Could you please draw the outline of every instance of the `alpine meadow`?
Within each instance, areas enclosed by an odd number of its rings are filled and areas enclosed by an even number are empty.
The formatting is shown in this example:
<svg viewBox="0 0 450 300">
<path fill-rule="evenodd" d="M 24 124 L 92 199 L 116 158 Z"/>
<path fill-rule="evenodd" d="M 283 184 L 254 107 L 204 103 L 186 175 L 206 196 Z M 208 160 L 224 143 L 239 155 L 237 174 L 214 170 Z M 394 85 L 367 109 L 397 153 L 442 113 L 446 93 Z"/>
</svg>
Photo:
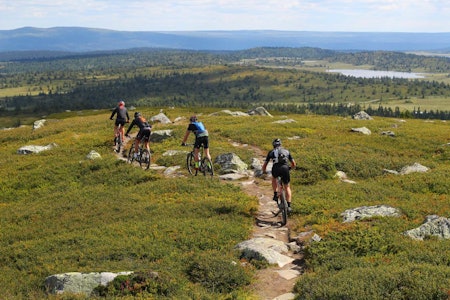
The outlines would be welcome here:
<svg viewBox="0 0 450 300">
<path fill-rule="evenodd" d="M 321 240 L 308 240 L 300 245 L 302 271 L 291 290 L 296 299 L 448 299 L 450 294 L 450 180 L 450 78 L 450 61 L 448 57 L 384 51 L 371 51 L 347 53 L 316 48 L 256 48 L 242 51 L 202 51 L 147 49 L 84 53 L 29 52 L 0 55 L 0 145 L 0 192 L 0 299 L 259 299 L 254 288 L 258 271 L 272 267 L 269 262 L 246 259 L 235 246 L 251 237 L 260 199 L 245 192 L 237 180 L 226 180 L 220 177 L 228 171 L 216 160 L 221 154 L 233 153 L 248 165 L 248 175 L 255 158 L 255 148 L 266 154 L 272 147 L 272 140 L 279 137 L 298 163 L 291 173 L 292 209 L 287 226 L 290 236 L 315 233 Z M 145 170 L 128 164 L 124 158 L 132 143 L 125 144 L 124 155 L 113 152 L 113 121 L 109 120 L 112 110 L 121 98 L 125 101 L 131 115 L 138 111 L 149 120 L 162 112 L 171 123 L 152 122 L 152 131 L 171 131 L 170 137 L 150 143 L 152 168 Z M 196 115 L 208 127 L 215 177 L 189 175 L 186 167 L 186 149 L 180 146 L 191 115 Z M 97 287 L 92 294 L 51 293 L 43 283 L 48 276 L 72 272 L 118 272 L 133 271 L 133 275 L 120 275 L 107 285 Z M 343 69 L 385 70 L 423 74 L 423 78 L 358 78 L 329 71 Z M 346 222 L 342 216 L 347 210 L 380 206 L 398 209 L 398 216 L 372 216 Z M 440 217 L 442 227 L 421 239 L 409 236 L 406 232 L 421 227 L 431 216 Z M 18 150 L 26 146 L 47 147 L 45 151 L 26 154 Z M 401 172 L 412 164 L 424 167 L 425 172 Z M 268 115 L 247 114 L 257 107 L 266 108 Z M 265 177 L 251 176 L 252 183 L 264 185 Z M 368 120 L 354 117 L 363 111 L 369 115 Z M 87 158 L 92 150 L 99 154 L 99 159 Z M 36 120 L 45 120 L 43 127 L 34 126 Z M 173 176 L 168 176 L 165 169 L 177 169 Z M 369 130 L 370 134 L 358 132 L 362 128 Z M 345 174 L 346 181 L 336 175 Z"/>
</svg>

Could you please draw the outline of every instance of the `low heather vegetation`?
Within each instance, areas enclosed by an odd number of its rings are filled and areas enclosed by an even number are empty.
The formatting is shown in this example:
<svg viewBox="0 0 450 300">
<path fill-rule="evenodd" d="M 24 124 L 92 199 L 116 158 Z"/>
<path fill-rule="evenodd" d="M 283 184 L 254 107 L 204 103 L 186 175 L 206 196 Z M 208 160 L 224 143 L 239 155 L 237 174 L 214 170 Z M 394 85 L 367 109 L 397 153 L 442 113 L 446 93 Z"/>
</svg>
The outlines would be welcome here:
<svg viewBox="0 0 450 300">
<path fill-rule="evenodd" d="M 252 281 L 255 265 L 239 265 L 239 258 L 233 249 L 236 244 L 250 237 L 258 201 L 242 192 L 234 185 L 202 177 L 165 178 L 158 171 L 135 168 L 116 158 L 112 150 L 112 123 L 108 119 L 110 111 L 82 112 L 48 116 L 45 126 L 34 131 L 28 126 L 3 131 L 0 137 L 1 194 L 0 209 L 1 234 L 0 239 L 0 295 L 7 299 L 40 299 L 47 297 L 41 284 L 48 275 L 73 271 L 87 272 L 104 271 L 135 271 L 139 274 L 160 273 L 160 279 L 138 295 L 143 298 L 251 299 L 252 295 L 246 287 Z M 307 115 L 281 115 L 272 110 L 273 118 L 265 116 L 235 117 L 224 114 L 209 115 L 218 110 L 205 108 L 196 110 L 146 107 L 139 110 L 146 116 L 156 115 L 162 108 L 170 119 L 195 113 L 207 124 L 211 137 L 211 151 L 213 158 L 222 153 L 235 152 L 248 164 L 254 155 L 250 149 L 233 147 L 232 142 L 254 145 L 266 151 L 270 149 L 272 138 L 279 137 L 297 160 L 298 169 L 292 172 L 293 199 L 292 232 L 315 231 L 323 240 L 305 247 L 306 271 L 294 288 L 300 299 L 368 299 L 447 299 L 450 285 L 450 241 L 432 238 L 416 242 L 403 235 L 404 231 L 420 226 L 427 215 L 450 216 L 450 185 L 448 178 L 450 167 L 449 124 L 442 121 L 404 120 L 378 117 L 371 121 L 354 120 L 350 117 Z M 152 145 L 153 161 L 165 166 L 180 165 L 184 168 L 184 156 L 164 157 L 163 153 L 168 149 L 185 150 L 179 146 L 187 121 L 166 125 L 154 124 L 154 129 L 172 129 L 175 137 Z M 380 204 L 390 205 L 401 210 L 402 216 L 398 218 L 378 218 L 343 224 L 341 213 L 349 208 Z M 417 162 L 428 167 L 429 172 L 404 175 L 385 174 L 384 169 L 397 170 Z M 39 154 L 19 155 L 16 150 L 25 145 L 45 145 L 56 143 L 57 147 Z M 344 171 L 356 184 L 344 183 L 333 176 L 338 171 Z M 368 127 L 373 133 L 368 135 L 351 132 L 351 127 Z M 85 156 L 92 150 L 100 152 L 102 160 L 88 160 Z M 102 296 L 116 291 L 112 288 L 99 291 Z M 146 278 L 133 278 L 141 284 L 147 284 Z M 295 120 L 282 124 L 272 122 L 285 119 Z M 381 135 L 386 130 L 393 131 L 395 136 Z M 61 299 L 65 296 L 51 296 Z"/>
</svg>

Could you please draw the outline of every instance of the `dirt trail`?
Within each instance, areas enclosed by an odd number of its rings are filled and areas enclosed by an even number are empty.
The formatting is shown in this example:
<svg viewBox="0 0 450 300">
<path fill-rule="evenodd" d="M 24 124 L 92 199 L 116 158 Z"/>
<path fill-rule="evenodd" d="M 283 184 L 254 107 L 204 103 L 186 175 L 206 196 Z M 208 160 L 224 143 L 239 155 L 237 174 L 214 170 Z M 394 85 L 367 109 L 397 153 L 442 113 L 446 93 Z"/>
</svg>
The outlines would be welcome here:
<svg viewBox="0 0 450 300">
<path fill-rule="evenodd" d="M 239 182 L 243 190 L 248 194 L 257 198 L 259 202 L 258 210 L 252 234 L 253 238 L 260 237 L 273 238 L 287 243 L 291 242 L 289 223 L 285 226 L 281 227 L 277 224 L 279 217 L 273 217 L 273 213 L 277 208 L 275 203 L 272 199 L 273 194 L 270 175 L 265 178 L 250 178 L 249 180 Z M 286 255 L 292 257 L 294 261 L 282 267 L 273 266 L 257 271 L 257 280 L 252 284 L 250 288 L 258 297 L 258 299 L 269 300 L 281 299 L 285 300 L 294 298 L 292 290 L 298 277 L 303 272 L 302 262 L 303 264 L 302 255 L 294 253 L 287 253 Z M 265 160 L 266 153 L 258 147 L 232 143 L 237 147 L 245 147 L 253 151 L 255 155 L 261 162 Z"/>
<path fill-rule="evenodd" d="M 258 210 L 252 232 L 252 238 L 263 237 L 276 239 L 287 243 L 291 242 L 289 226 L 289 220 L 286 226 L 280 227 L 277 223 L 280 217 L 273 217 L 273 213 L 277 208 L 275 203 L 272 199 L 273 193 L 271 185 L 271 179 L 268 175 L 266 178 L 249 178 L 246 180 L 232 182 L 238 185 L 248 194 L 257 198 L 259 202 Z M 250 290 L 261 300 L 284 300 L 293 299 L 294 295 L 291 292 L 298 277 L 302 272 L 302 254 L 290 253 L 284 254 L 291 257 L 295 260 L 283 267 L 273 266 L 257 271 L 256 277 L 256 281 L 250 286 Z M 240 144 L 233 142 L 234 147 L 243 147 L 251 150 L 254 154 L 261 162 L 265 159 L 266 153 L 258 147 Z M 125 154 L 122 149 L 121 153 L 115 153 L 119 159 L 126 160 Z M 126 138 L 124 141 L 123 150 L 130 139 Z"/>
</svg>

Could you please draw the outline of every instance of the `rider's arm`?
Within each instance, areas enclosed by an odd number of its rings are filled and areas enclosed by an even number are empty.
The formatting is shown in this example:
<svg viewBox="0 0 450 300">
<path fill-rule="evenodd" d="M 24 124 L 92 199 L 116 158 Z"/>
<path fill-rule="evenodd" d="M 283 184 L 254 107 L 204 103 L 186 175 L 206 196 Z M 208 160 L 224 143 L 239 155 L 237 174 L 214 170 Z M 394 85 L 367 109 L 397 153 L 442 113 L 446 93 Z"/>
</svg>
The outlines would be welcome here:
<svg viewBox="0 0 450 300">
<path fill-rule="evenodd" d="M 111 121 L 112 120 L 117 111 L 117 109 L 115 108 L 112 113 L 110 117 Z"/>
<path fill-rule="evenodd" d="M 133 120 L 129 127 L 128 128 L 128 129 L 125 135 L 127 136 L 128 134 L 131 130 L 135 124 L 135 120 Z"/>
<path fill-rule="evenodd" d="M 188 131 L 187 129 L 186 132 L 182 141 L 182 144 L 185 144 L 190 133 L 189 129 Z"/>
</svg>

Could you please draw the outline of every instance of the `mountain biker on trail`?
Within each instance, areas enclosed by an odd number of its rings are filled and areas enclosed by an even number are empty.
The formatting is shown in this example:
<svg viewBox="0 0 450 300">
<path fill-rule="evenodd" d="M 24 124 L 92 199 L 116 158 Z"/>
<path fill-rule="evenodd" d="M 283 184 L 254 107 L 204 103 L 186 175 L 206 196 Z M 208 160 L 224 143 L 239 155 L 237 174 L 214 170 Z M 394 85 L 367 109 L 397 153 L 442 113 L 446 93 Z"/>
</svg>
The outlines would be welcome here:
<svg viewBox="0 0 450 300">
<path fill-rule="evenodd" d="M 114 128 L 114 143 L 116 143 L 116 139 L 115 138 L 119 135 L 119 131 L 118 128 L 120 124 L 120 130 L 121 135 L 122 133 L 122 138 L 123 140 L 124 132 L 124 125 L 125 123 L 129 123 L 130 118 L 126 107 L 125 106 L 125 102 L 122 100 L 120 100 L 117 106 L 113 111 L 110 117 L 110 120 L 113 120 L 114 115 L 118 114 L 117 115 Z"/>
<path fill-rule="evenodd" d="M 273 200 L 277 201 L 278 197 L 277 188 L 277 177 L 281 177 L 282 182 L 285 187 L 286 195 L 286 200 L 288 204 L 288 210 L 291 211 L 291 198 L 292 194 L 290 186 L 290 169 L 296 167 L 296 163 L 289 151 L 281 146 L 281 140 L 278 138 L 272 141 L 273 150 L 269 151 L 267 155 L 264 163 L 262 167 L 263 174 L 265 173 L 268 164 L 271 159 L 273 163 L 272 170 L 272 186 L 274 193 Z M 289 161 L 292 166 L 289 166 Z"/>
<path fill-rule="evenodd" d="M 135 112 L 133 121 L 131 123 L 125 135 L 125 136 L 129 137 L 129 133 L 135 124 L 139 127 L 139 131 L 136 136 L 134 147 L 135 147 L 134 158 L 136 158 L 138 154 L 140 141 L 145 137 L 145 147 L 149 152 L 150 153 L 149 145 L 149 141 L 151 132 L 151 128 L 152 128 L 147 121 L 141 114 L 140 112 Z"/>
<path fill-rule="evenodd" d="M 203 123 L 198 121 L 197 116 L 191 116 L 190 119 L 190 124 L 189 124 L 182 142 L 181 146 L 186 146 L 186 141 L 190 133 L 192 132 L 195 134 L 194 151 L 195 167 L 197 171 L 199 167 L 199 158 L 198 156 L 200 147 L 203 145 L 206 157 L 211 159 L 209 148 L 209 135 Z"/>
</svg>

